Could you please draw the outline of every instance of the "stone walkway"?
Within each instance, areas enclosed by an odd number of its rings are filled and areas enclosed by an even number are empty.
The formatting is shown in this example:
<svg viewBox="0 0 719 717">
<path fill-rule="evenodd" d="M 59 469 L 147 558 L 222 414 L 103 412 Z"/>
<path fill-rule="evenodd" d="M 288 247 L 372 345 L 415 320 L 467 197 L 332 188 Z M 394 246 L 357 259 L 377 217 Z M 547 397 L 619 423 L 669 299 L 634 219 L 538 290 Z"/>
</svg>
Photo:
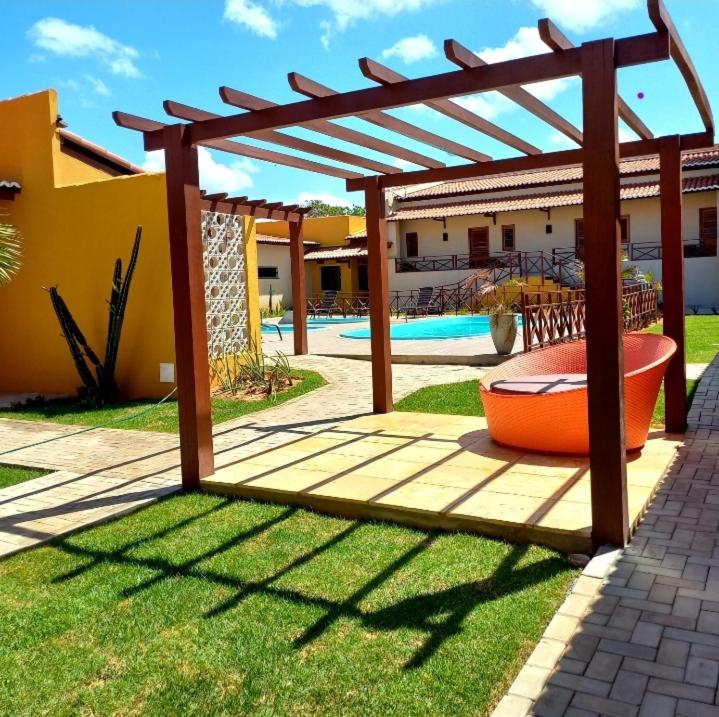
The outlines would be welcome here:
<svg viewBox="0 0 719 717">
<path fill-rule="evenodd" d="M 58 536 L 138 508 L 179 488 L 179 441 L 176 435 L 116 429 L 85 430 L 81 427 L 0 419 L 0 462 L 53 470 L 50 474 L 0 491 L 0 557 L 30 547 Z M 214 431 L 217 468 L 272 447 L 294 440 L 371 411 L 371 366 L 369 362 L 307 356 L 292 358 L 293 365 L 318 371 L 328 380 L 328 385 L 277 407 L 217 425 Z M 460 366 L 396 366 L 394 373 L 394 394 L 397 399 L 423 386 L 480 377 L 481 370 Z"/>
<path fill-rule="evenodd" d="M 494 717 L 516 717 L 531 714 L 549 717 L 590 717 L 597 714 L 618 717 L 715 717 L 719 715 L 717 692 L 719 678 L 719 456 L 719 356 L 704 372 L 689 417 L 690 428 L 666 479 L 627 549 L 602 551 L 589 564 L 549 625 L 542 639 L 495 712 Z"/>
</svg>

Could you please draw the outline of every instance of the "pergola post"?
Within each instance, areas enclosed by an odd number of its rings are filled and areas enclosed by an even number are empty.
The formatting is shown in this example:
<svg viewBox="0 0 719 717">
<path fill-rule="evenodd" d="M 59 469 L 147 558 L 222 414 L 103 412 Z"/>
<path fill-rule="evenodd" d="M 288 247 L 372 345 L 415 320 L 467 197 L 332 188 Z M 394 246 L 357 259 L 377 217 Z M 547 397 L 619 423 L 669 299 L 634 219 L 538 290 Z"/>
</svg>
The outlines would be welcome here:
<svg viewBox="0 0 719 717">
<path fill-rule="evenodd" d="M 196 148 L 185 141 L 185 128 L 181 124 L 163 127 L 166 171 L 166 183 L 170 252 L 180 437 L 182 484 L 184 489 L 197 489 L 201 479 L 214 473 L 214 464 L 205 296 L 205 284 L 201 227 L 201 204 L 197 152 Z"/>
<path fill-rule="evenodd" d="M 584 150 L 583 168 L 587 357 L 592 519 L 592 538 L 596 546 L 605 543 L 624 545 L 629 538 L 623 377 L 624 371 L 623 342 L 623 315 L 620 240 L 620 197 L 616 71 L 614 57 L 615 43 L 612 39 L 583 43 L 582 48 L 582 74 Z"/>
<path fill-rule="evenodd" d="M 387 251 L 387 225 L 386 227 L 384 193 L 380 186 L 379 177 L 373 177 L 367 180 L 365 194 L 368 264 L 369 306 L 371 338 L 373 401 L 374 413 L 387 413 L 393 411 L 391 356 Z"/>
<path fill-rule="evenodd" d="M 677 351 L 669 362 L 664 382 L 665 394 L 665 423 L 667 431 L 681 433 L 686 430 L 687 422 L 685 347 L 684 266 L 682 208 L 682 172 L 680 136 L 661 137 L 659 145 L 660 165 L 660 188 L 663 306 L 663 334 L 670 337 L 677 343 Z"/>
<path fill-rule="evenodd" d="M 290 257 L 292 288 L 293 314 L 293 329 L 294 355 L 306 355 L 308 351 L 307 328 L 307 307 L 304 256 L 303 231 L 303 222 L 301 218 L 297 221 L 289 221 L 290 243 Z"/>
</svg>

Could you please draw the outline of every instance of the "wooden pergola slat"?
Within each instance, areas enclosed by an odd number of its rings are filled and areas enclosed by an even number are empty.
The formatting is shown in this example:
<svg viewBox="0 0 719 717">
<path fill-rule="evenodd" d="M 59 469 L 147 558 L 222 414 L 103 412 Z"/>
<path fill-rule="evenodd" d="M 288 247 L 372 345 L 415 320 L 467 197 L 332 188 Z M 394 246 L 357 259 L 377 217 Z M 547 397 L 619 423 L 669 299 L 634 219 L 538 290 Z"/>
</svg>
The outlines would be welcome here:
<svg viewBox="0 0 719 717">
<path fill-rule="evenodd" d="M 423 104 L 448 117 L 464 124 L 511 147 L 529 155 L 542 153 L 540 149 L 462 106 L 455 101 L 450 99 L 427 100 Z M 369 58 L 365 57 L 359 60 L 360 69 L 367 78 L 384 85 L 391 85 L 409 81 L 406 77 L 395 71 Z"/>
<path fill-rule="evenodd" d="M 491 156 L 460 144 L 381 111 L 372 111 L 360 116 L 362 119 L 375 125 L 398 133 L 458 156 L 474 161 L 486 161 L 491 160 Z M 328 87 L 295 72 L 289 72 L 288 81 L 293 90 L 308 97 L 315 98 L 325 97 L 340 94 Z"/>
<path fill-rule="evenodd" d="M 444 163 L 427 156 L 343 126 L 323 120 L 305 122 L 304 127 L 318 133 L 371 149 L 428 168 L 434 168 L 445 167 Z M 251 111 L 248 115 L 281 107 L 275 103 L 265 100 L 229 87 L 223 86 L 220 90 L 220 95 L 225 103 Z"/>
<path fill-rule="evenodd" d="M 220 139 L 198 142 L 199 145 L 233 154 L 318 173 L 343 179 L 362 178 L 362 174 L 281 153 L 256 147 L 232 140 Z M 113 112 L 113 118 L 118 126 L 143 132 L 157 132 L 169 125 L 122 112 Z M 142 129 L 150 126 L 155 129 Z"/>
<path fill-rule="evenodd" d="M 336 161 L 364 168 L 379 173 L 389 174 L 400 173 L 401 169 L 389 164 L 380 162 L 338 149 L 296 137 L 273 130 L 253 133 L 253 137 L 260 140 L 312 154 Z M 170 100 L 165 100 L 162 106 L 168 115 L 184 120 L 195 121 L 220 117 L 221 115 L 203 110 L 195 107 Z"/>
<path fill-rule="evenodd" d="M 582 132 L 563 117 L 522 87 L 518 86 L 496 90 L 507 97 L 581 146 L 583 142 Z M 454 39 L 446 39 L 444 45 L 445 54 L 448 60 L 465 69 L 470 69 L 488 64 L 473 52 Z"/>
<path fill-rule="evenodd" d="M 281 105 L 266 102 L 264 109 L 192 123 L 189 128 L 188 143 L 197 144 L 210 140 L 248 134 L 259 130 L 278 129 L 293 126 L 308 126 L 310 122 L 360 115 L 373 110 L 383 110 L 447 98 L 499 89 L 507 86 L 522 85 L 581 74 L 581 48 L 575 48 L 558 53 L 544 54 L 496 63 L 482 67 L 445 73 L 390 85 L 351 91 L 341 95 Z M 639 65 L 669 58 L 669 40 L 667 35 L 657 32 L 615 40 L 615 64 L 617 68 Z M 147 132 L 144 138 L 145 150 L 163 149 L 161 133 Z M 221 97 L 229 104 L 243 105 L 231 100 L 231 88 L 220 88 Z"/>
<path fill-rule="evenodd" d="M 543 42 L 555 52 L 564 51 L 574 48 L 573 44 L 554 24 L 551 20 L 545 18 L 539 20 L 538 25 L 539 35 Z M 644 139 L 651 139 L 654 135 L 638 116 L 620 96 L 617 97 L 619 115 L 626 124 L 640 137 Z"/>
<path fill-rule="evenodd" d="M 701 117 L 707 131 L 714 132 L 714 123 L 712 111 L 705 91 L 695 67 L 673 22 L 662 1 L 663 0 L 648 0 L 648 9 L 650 20 L 658 31 L 666 32 L 669 36 L 670 44 L 670 54 L 682 75 Z"/>
</svg>

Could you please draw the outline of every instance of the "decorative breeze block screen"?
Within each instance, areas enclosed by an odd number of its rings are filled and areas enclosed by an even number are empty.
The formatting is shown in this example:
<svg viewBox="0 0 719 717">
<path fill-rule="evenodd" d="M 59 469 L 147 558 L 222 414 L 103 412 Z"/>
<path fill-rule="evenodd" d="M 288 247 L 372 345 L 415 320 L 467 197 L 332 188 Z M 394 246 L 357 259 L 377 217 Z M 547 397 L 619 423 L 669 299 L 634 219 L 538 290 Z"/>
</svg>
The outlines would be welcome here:
<svg viewBox="0 0 719 717">
<path fill-rule="evenodd" d="M 202 211 L 203 256 L 209 356 L 214 358 L 227 353 L 239 353 L 248 346 L 248 320 L 245 251 L 244 247 L 242 217 L 223 213 Z"/>
</svg>

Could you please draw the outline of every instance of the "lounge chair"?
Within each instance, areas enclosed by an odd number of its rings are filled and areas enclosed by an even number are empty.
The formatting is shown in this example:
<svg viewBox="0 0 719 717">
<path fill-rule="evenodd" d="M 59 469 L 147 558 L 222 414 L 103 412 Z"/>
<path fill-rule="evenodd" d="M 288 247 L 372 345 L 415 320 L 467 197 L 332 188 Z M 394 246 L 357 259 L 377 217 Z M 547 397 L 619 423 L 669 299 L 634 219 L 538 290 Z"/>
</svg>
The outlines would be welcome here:
<svg viewBox="0 0 719 717">
<path fill-rule="evenodd" d="M 338 292 L 335 290 L 328 290 L 323 293 L 322 301 L 313 309 L 313 316 L 325 314 L 326 316 L 331 317 L 334 312 L 339 312 L 340 309 L 337 303 L 337 296 Z"/>
<path fill-rule="evenodd" d="M 502 364 L 481 378 L 479 389 L 491 437 L 499 444 L 534 452 L 587 455 L 589 448 L 587 394 L 586 340 L 549 347 L 521 355 Z M 628 451 L 640 449 L 646 441 L 655 404 L 667 364 L 676 350 L 676 344 L 671 338 L 647 333 L 632 333 L 624 335 L 624 378 L 626 441 Z"/>
<path fill-rule="evenodd" d="M 434 287 L 421 287 L 413 304 L 407 307 L 406 312 L 407 318 L 411 315 L 417 316 L 422 315 L 426 316 L 431 312 L 438 313 L 437 307 L 433 305 Z"/>
</svg>

